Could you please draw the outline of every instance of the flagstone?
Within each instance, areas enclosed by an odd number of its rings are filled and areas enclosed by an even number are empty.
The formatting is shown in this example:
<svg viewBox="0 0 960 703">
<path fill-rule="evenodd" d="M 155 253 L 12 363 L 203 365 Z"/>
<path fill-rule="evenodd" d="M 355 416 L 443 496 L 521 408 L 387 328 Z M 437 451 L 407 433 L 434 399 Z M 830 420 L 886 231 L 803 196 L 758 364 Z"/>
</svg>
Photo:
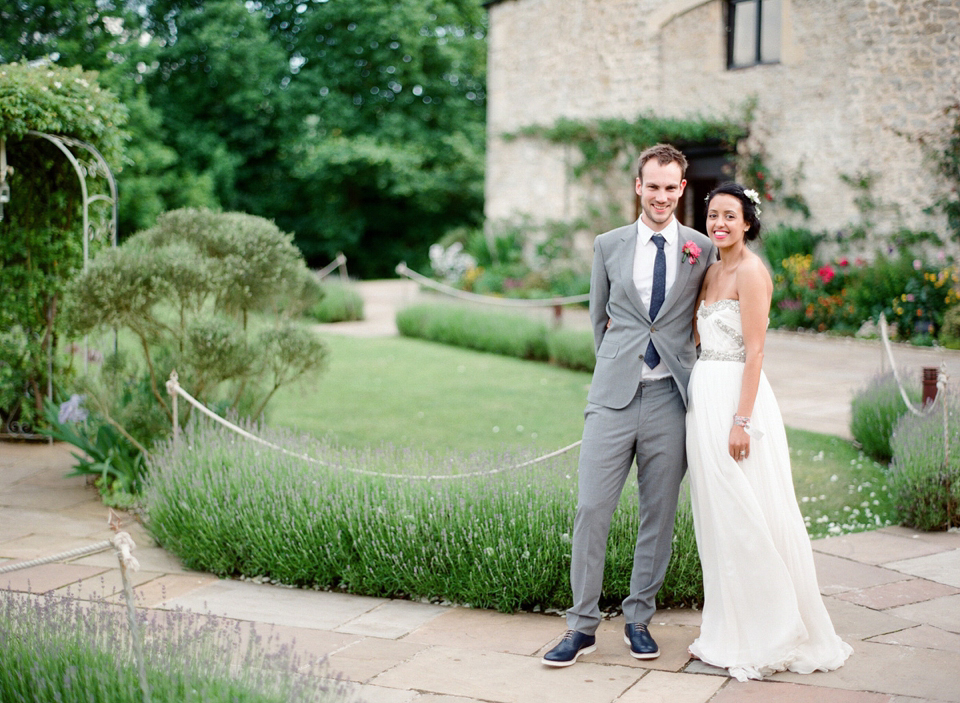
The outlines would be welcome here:
<svg viewBox="0 0 960 703">
<path fill-rule="evenodd" d="M 181 596 L 218 581 L 218 578 L 209 574 L 197 572 L 180 573 L 174 574 L 165 573 L 154 579 L 141 583 L 134 587 L 134 596 L 137 607 L 144 608 L 153 608 L 177 597 Z M 123 598 L 122 594 L 118 594 L 114 597 L 107 599 L 115 602 Z"/>
<path fill-rule="evenodd" d="M 848 591 L 834 595 L 834 597 L 878 610 L 919 602 L 954 594 L 960 593 L 960 589 L 925 579 L 911 579 L 904 581 L 896 582 L 854 591 Z"/>
<path fill-rule="evenodd" d="M 960 548 L 926 556 L 884 564 L 886 568 L 895 570 L 912 575 L 960 588 Z"/>
<path fill-rule="evenodd" d="M 851 590 L 857 590 L 873 586 L 905 580 L 906 576 L 899 572 L 871 565 L 863 564 L 844 558 L 815 551 L 814 558 L 821 593 L 829 595 Z"/>
<path fill-rule="evenodd" d="M 181 607 L 189 611 L 258 622 L 331 630 L 380 605 L 385 599 L 374 598 L 337 593 L 288 588 L 230 580 L 221 580 L 165 602 L 162 607 L 167 609 Z"/>
<path fill-rule="evenodd" d="M 106 570 L 90 578 L 85 578 L 55 590 L 54 594 L 85 600 L 102 600 L 117 595 L 122 600 L 124 588 L 122 575 L 119 568 Z M 135 571 L 129 570 L 127 576 L 130 583 L 134 586 L 154 580 L 162 574 L 155 572 Z"/>
<path fill-rule="evenodd" d="M 899 617 L 921 623 L 929 624 L 944 630 L 960 634 L 960 595 L 952 595 L 944 597 L 891 609 L 886 612 Z"/>
<path fill-rule="evenodd" d="M 711 703 L 769 703 L 774 700 L 778 703 L 891 703 L 891 697 L 886 694 L 825 688 L 816 686 L 766 681 L 754 681 L 740 682 L 734 680 L 715 697 L 711 699 Z"/>
<path fill-rule="evenodd" d="M 70 564 L 50 563 L 11 572 L 0 574 L 0 588 L 8 590 L 29 592 L 38 594 L 56 590 L 70 584 L 74 584 L 83 579 L 91 579 L 107 571 L 103 567 L 83 566 Z"/>
<path fill-rule="evenodd" d="M 710 700 L 716 700 L 713 696 L 725 683 L 724 679 L 710 676 L 698 676 L 657 671 L 651 671 L 620 697 L 616 699 L 616 703 L 704 703 Z"/>
<path fill-rule="evenodd" d="M 159 571 L 167 573 L 190 573 L 182 565 L 175 555 L 158 547 L 141 547 L 138 542 L 132 553 L 139 563 L 142 569 L 152 571 Z M 109 550 L 77 559 L 71 563 L 109 567 L 118 567 L 117 552 L 113 548 Z"/>
<path fill-rule="evenodd" d="M 372 684 L 397 688 L 415 688 L 419 691 L 461 696 L 499 703 L 575 703 L 613 701 L 647 671 L 630 667 L 593 664 L 583 658 L 573 667 L 558 669 L 545 667 L 532 657 L 492 652 L 485 652 L 447 647 L 425 649 L 409 661 L 401 664 L 374 678 Z"/>
<path fill-rule="evenodd" d="M 812 686 L 918 697 L 949 703 L 960 703 L 960 689 L 957 685 L 957 673 L 960 669 L 960 654 L 933 649 L 905 647 L 861 641 L 852 643 L 855 651 L 842 667 L 834 671 L 803 675 L 790 672 L 776 674 L 773 679 Z"/>
<path fill-rule="evenodd" d="M 870 638 L 869 642 L 935 649 L 960 653 L 960 635 L 928 624 L 923 624 L 915 627 L 888 634 Z"/>
<path fill-rule="evenodd" d="M 896 616 L 895 611 L 878 611 L 849 602 L 838 600 L 833 597 L 826 597 L 824 601 L 838 635 L 843 639 L 852 643 L 856 640 L 863 640 L 883 634 L 899 631 L 916 625 L 918 621 Z"/>
<path fill-rule="evenodd" d="M 383 638 L 396 639 L 404 636 L 426 623 L 447 612 L 449 608 L 434 605 L 394 599 L 386 601 L 372 610 L 366 612 L 336 628 L 340 632 Z"/>
<path fill-rule="evenodd" d="M 80 536 L 66 536 L 54 534 L 31 534 L 21 538 L 10 540 L 0 543 L 0 556 L 20 559 L 25 561 L 39 558 L 52 557 L 80 548 L 92 547 L 98 543 L 110 539 L 112 535 L 108 531 L 101 535 L 91 534 Z M 113 550 L 109 547 L 105 547 L 104 552 L 108 549 Z"/>
<path fill-rule="evenodd" d="M 903 560 L 940 552 L 948 549 L 948 547 L 930 543 L 897 534 L 878 531 L 869 531 L 816 540 L 812 542 L 813 549 L 818 552 L 854 560 L 860 563 L 878 565 L 893 561 Z"/>
<path fill-rule="evenodd" d="M 549 643 L 558 638 L 567 628 L 562 618 L 523 613 L 506 614 L 493 611 L 459 607 L 455 607 L 418 628 L 407 637 L 407 641 L 470 649 L 529 655 L 537 653 Z"/>
<path fill-rule="evenodd" d="M 330 654 L 328 661 L 331 669 L 351 681 L 363 683 L 368 682 L 376 676 L 403 662 L 409 661 L 417 654 L 430 646 L 403 640 L 399 641 L 366 636 Z"/>
</svg>

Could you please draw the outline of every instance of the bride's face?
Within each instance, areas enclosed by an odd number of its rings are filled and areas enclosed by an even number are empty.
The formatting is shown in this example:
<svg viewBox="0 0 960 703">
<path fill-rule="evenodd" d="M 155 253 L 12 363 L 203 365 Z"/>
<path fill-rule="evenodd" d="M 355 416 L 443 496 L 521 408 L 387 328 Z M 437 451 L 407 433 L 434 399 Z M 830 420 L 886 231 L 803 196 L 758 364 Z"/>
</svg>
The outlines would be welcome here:
<svg viewBox="0 0 960 703">
<path fill-rule="evenodd" d="M 712 198 L 709 204 L 707 214 L 707 233 L 718 248 L 725 248 L 743 241 L 745 234 L 749 228 L 744 219 L 742 204 L 737 197 L 727 194 L 718 194 Z"/>
</svg>

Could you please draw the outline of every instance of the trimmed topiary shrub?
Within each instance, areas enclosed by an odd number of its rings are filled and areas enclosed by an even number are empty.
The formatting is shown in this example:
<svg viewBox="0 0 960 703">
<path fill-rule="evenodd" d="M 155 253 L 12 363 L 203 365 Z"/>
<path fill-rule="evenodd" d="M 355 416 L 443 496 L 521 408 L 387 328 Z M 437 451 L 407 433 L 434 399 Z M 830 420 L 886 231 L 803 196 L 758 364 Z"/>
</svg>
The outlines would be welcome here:
<svg viewBox="0 0 960 703">
<path fill-rule="evenodd" d="M 396 324 L 401 335 L 423 339 L 481 351 L 534 360 L 546 361 L 548 357 L 546 324 L 522 315 L 488 312 L 457 305 L 423 303 L 411 306 L 399 311 L 396 318 Z"/>
<path fill-rule="evenodd" d="M 948 415 L 945 429 L 943 409 L 939 404 L 929 415 L 917 416 L 911 413 L 903 416 L 897 425 L 891 442 L 893 453 L 890 475 L 890 487 L 896 511 L 901 524 L 923 530 L 941 530 L 960 525 L 960 432 L 957 424 L 960 420 L 960 395 L 954 390 L 946 393 Z"/>
<path fill-rule="evenodd" d="M 951 308 L 945 313 L 942 326 L 940 332 L 939 340 L 942 345 L 950 349 L 960 349 L 960 304 Z"/>
<path fill-rule="evenodd" d="M 888 372 L 877 376 L 853 397 L 851 409 L 851 433 L 866 454 L 879 461 L 888 462 L 892 455 L 890 440 L 897 423 L 907 410 L 899 391 L 893 372 Z M 915 375 L 900 373 L 905 382 L 908 396 L 913 403 L 919 403 L 921 396 L 919 385 Z"/>
<path fill-rule="evenodd" d="M 336 281 L 321 283 L 322 298 L 306 310 L 306 315 L 322 323 L 364 320 L 364 302 L 358 291 L 351 285 Z"/>
</svg>

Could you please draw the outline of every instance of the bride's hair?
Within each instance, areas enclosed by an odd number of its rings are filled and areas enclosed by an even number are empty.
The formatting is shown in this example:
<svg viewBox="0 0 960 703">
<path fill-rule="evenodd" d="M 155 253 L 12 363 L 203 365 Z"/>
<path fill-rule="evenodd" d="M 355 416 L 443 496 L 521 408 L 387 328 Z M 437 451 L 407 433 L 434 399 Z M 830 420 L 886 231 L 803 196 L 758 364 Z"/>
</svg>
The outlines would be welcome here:
<svg viewBox="0 0 960 703">
<path fill-rule="evenodd" d="M 741 201 L 745 221 L 749 227 L 744 236 L 745 241 L 753 241 L 759 239 L 761 230 L 761 223 L 758 217 L 759 211 L 759 198 L 756 191 L 749 191 L 753 198 L 749 196 L 743 186 L 734 182 L 727 182 L 719 185 L 710 192 L 705 201 L 705 210 L 709 210 L 710 201 L 716 196 L 722 194 L 732 195 Z"/>
</svg>

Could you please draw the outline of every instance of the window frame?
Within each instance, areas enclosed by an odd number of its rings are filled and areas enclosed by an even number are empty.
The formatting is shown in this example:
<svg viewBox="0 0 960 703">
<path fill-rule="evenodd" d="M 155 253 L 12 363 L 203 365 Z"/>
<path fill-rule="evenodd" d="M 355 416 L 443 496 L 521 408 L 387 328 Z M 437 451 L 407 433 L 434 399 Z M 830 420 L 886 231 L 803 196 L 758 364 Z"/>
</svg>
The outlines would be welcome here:
<svg viewBox="0 0 960 703">
<path fill-rule="evenodd" d="M 759 65 L 771 65 L 780 63 L 779 50 L 782 46 L 782 31 L 778 50 L 778 58 L 773 60 L 764 60 L 762 56 L 764 24 L 763 17 L 763 4 L 771 0 L 725 0 L 724 7 L 725 11 L 726 53 L 727 70 L 737 70 Z M 752 41 L 753 48 L 751 63 L 736 64 L 734 58 L 736 43 L 735 24 L 736 6 L 748 2 L 756 2 L 755 32 Z"/>
</svg>

